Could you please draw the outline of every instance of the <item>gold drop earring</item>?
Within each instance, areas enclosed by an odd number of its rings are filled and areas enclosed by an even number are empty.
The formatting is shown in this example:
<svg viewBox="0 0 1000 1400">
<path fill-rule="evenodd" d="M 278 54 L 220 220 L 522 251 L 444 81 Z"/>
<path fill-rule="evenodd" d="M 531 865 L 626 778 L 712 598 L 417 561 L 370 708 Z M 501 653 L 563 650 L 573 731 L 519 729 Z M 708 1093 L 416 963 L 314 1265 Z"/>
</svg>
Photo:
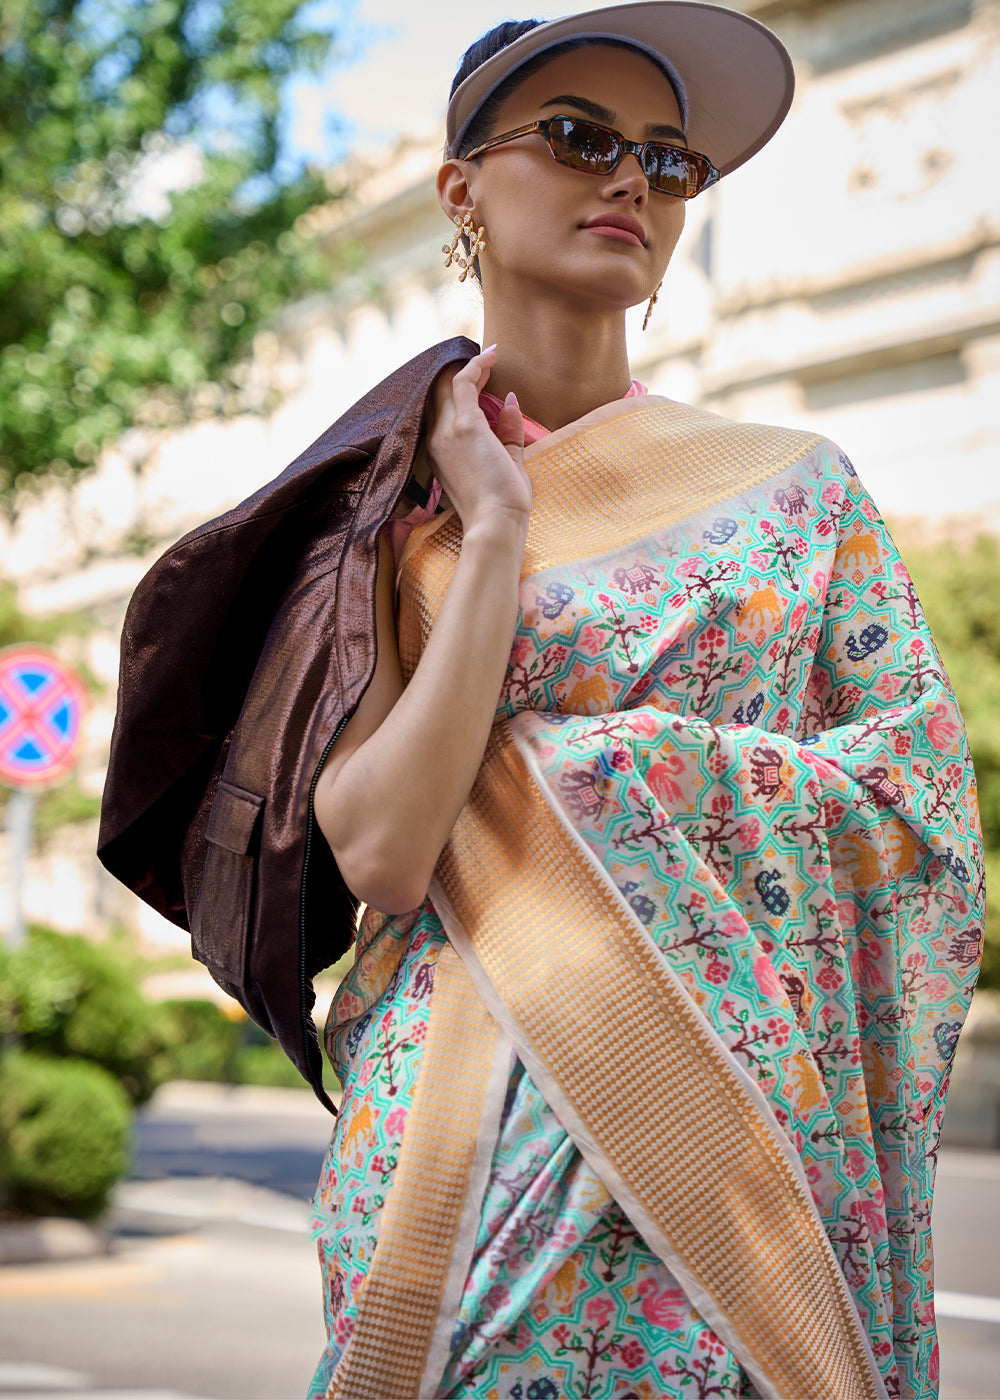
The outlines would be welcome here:
<svg viewBox="0 0 1000 1400">
<path fill-rule="evenodd" d="M 462 269 L 458 280 L 463 283 L 469 275 L 475 272 L 474 264 L 477 257 L 487 247 L 484 228 L 474 226 L 471 212 L 467 211 L 461 218 L 456 215 L 453 220 L 456 230 L 451 243 L 442 246 L 442 251 L 445 255 L 445 266 L 450 267 L 453 263 Z M 467 240 L 468 250 L 463 246 L 463 239 Z"/>
<path fill-rule="evenodd" d="M 659 292 L 662 286 L 662 278 L 661 281 L 654 290 L 649 300 L 645 313 L 642 329 L 644 332 L 648 325 L 654 306 L 657 301 Z"/>
</svg>

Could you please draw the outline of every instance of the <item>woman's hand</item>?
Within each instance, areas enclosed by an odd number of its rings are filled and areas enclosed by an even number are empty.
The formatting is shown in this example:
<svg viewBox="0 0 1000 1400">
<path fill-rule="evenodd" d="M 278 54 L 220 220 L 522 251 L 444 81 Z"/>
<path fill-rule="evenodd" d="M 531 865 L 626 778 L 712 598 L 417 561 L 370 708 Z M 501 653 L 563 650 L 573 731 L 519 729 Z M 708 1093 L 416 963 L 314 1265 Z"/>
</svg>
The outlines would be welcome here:
<svg viewBox="0 0 1000 1400">
<path fill-rule="evenodd" d="M 524 528 L 531 508 L 532 490 L 523 466 L 524 436 L 523 419 L 515 396 L 511 392 L 505 400 L 496 431 L 492 430 L 477 400 L 486 386 L 496 355 L 496 346 L 490 346 L 457 371 L 453 367 L 443 371 L 434 384 L 428 411 L 427 447 L 432 469 L 462 522 L 464 533 L 469 534 L 477 525 L 497 522 L 497 517 L 510 516 Z"/>
</svg>

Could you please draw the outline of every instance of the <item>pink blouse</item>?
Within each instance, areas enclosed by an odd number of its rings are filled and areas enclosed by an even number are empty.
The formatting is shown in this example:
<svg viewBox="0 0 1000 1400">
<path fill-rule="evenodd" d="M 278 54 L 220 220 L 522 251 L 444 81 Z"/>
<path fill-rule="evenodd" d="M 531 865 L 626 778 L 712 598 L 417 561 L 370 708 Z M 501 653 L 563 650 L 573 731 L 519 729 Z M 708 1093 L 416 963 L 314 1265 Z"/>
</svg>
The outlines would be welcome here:
<svg viewBox="0 0 1000 1400">
<path fill-rule="evenodd" d="M 398 567 L 404 546 L 409 535 L 415 527 L 432 518 L 438 510 L 442 492 L 441 484 L 433 478 L 426 502 L 416 506 L 403 517 L 388 522 L 385 528 Z M 479 404 L 492 429 L 496 431 L 503 401 L 492 393 L 484 392 L 479 396 Z M 550 430 L 525 415 L 523 420 L 525 446 L 537 441 L 550 434 Z M 647 394 L 647 388 L 637 381 L 633 380 L 624 398 Z"/>
</svg>

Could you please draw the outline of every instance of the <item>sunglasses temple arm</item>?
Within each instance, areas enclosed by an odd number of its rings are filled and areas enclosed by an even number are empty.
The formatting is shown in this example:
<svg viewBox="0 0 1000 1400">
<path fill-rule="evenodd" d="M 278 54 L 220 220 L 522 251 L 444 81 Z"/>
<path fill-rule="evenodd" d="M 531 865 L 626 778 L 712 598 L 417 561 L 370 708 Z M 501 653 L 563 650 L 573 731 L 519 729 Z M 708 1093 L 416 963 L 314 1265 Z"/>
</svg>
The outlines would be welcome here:
<svg viewBox="0 0 1000 1400">
<path fill-rule="evenodd" d="M 498 137 L 492 138 L 478 146 L 461 158 L 467 160 L 471 159 L 487 150 L 522 136 L 542 129 L 542 123 L 534 122 L 505 133 Z"/>
</svg>

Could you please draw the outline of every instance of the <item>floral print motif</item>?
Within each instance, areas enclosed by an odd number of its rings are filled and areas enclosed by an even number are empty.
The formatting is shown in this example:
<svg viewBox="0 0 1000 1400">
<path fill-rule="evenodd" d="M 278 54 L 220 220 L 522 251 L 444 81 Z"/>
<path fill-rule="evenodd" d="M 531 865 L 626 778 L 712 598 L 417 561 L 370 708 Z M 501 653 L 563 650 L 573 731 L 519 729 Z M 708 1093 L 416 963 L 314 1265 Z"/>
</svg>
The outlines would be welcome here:
<svg viewBox="0 0 1000 1400">
<path fill-rule="evenodd" d="M 848 460 L 828 444 L 760 490 L 603 560 L 553 570 L 521 583 L 521 616 L 497 718 L 515 725 L 537 776 L 684 983 L 736 1062 L 761 1089 L 798 1156 L 891 1396 L 930 1395 L 937 1369 L 929 1221 L 936 1148 L 952 1056 L 973 984 L 981 936 L 982 868 L 972 767 L 959 716 L 904 567 Z M 503 1400 L 616 1397 L 732 1400 L 754 1392 L 741 1368 L 586 1165 L 521 1065 L 515 1059 L 441 1395 Z M 344 1103 L 316 1197 L 316 1232 L 324 1269 L 329 1339 L 311 1394 L 322 1395 L 348 1338 L 401 1143 L 433 997 L 433 966 L 445 937 L 431 905 L 396 919 L 366 913 L 354 968 L 331 1010 L 326 1045 L 345 1087 Z"/>
</svg>

